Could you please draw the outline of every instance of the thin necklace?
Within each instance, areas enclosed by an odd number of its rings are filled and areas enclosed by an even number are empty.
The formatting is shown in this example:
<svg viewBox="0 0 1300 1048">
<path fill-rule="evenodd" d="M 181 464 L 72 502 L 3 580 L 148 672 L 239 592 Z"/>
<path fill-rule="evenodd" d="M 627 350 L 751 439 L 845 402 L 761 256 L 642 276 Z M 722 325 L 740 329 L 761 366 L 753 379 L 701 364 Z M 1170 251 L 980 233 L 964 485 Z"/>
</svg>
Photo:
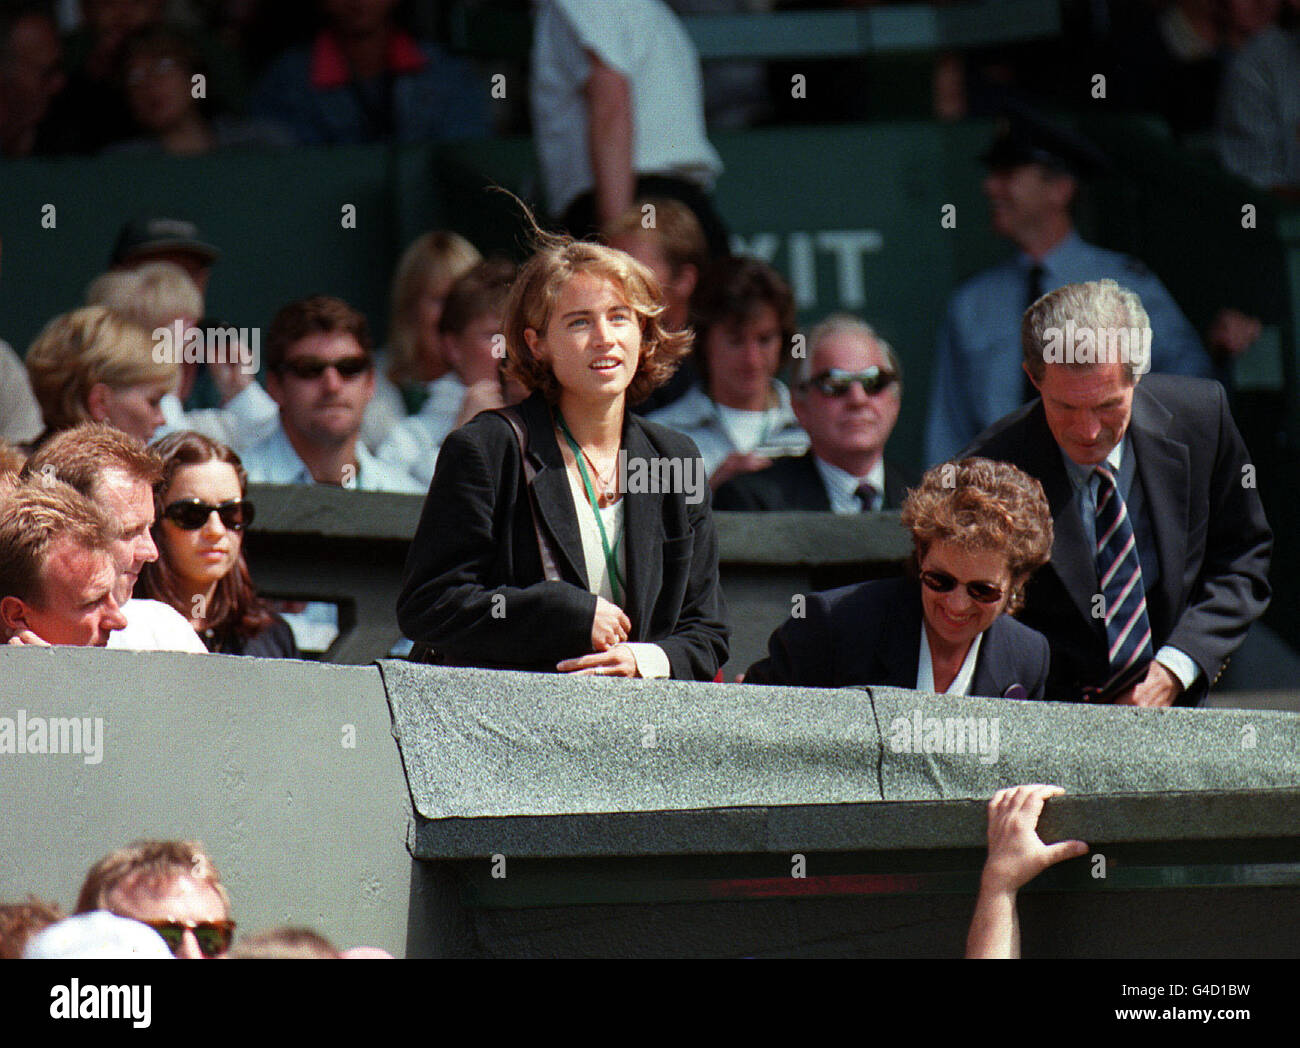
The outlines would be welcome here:
<svg viewBox="0 0 1300 1048">
<path fill-rule="evenodd" d="M 616 456 L 615 460 L 608 473 L 608 477 L 602 475 L 589 454 L 583 446 L 572 436 L 563 420 L 560 415 L 558 427 L 569 440 L 572 446 L 577 448 L 590 466 L 594 475 L 600 486 L 601 491 L 598 497 L 598 504 L 604 509 L 612 500 L 617 491 L 616 481 L 618 461 Z"/>
</svg>

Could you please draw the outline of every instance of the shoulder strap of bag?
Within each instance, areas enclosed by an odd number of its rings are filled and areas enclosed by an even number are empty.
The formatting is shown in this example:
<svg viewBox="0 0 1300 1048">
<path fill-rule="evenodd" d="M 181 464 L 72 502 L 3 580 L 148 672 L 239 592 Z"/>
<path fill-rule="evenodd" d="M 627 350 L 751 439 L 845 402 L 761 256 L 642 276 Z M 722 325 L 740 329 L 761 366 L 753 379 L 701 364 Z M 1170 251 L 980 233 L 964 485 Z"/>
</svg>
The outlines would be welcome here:
<svg viewBox="0 0 1300 1048">
<path fill-rule="evenodd" d="M 559 581 L 561 577 L 554 552 L 541 524 L 533 483 L 537 472 L 528 455 L 528 435 L 521 414 L 515 406 L 494 410 L 511 425 L 519 448 L 528 496 L 531 516 L 546 581 Z"/>
</svg>

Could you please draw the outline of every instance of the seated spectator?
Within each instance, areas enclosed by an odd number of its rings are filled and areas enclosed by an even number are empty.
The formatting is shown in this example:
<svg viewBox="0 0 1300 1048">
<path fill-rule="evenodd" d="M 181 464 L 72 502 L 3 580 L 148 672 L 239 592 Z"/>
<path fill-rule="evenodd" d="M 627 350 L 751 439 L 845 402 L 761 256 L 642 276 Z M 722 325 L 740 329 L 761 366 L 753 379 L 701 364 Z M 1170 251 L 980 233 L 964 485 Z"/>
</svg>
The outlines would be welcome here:
<svg viewBox="0 0 1300 1048">
<path fill-rule="evenodd" d="M 46 116 L 37 129 L 35 152 L 40 155 L 99 152 L 105 145 L 130 135 L 131 123 L 121 84 L 120 70 L 123 44 L 132 33 L 150 24 L 161 23 L 165 15 L 166 0 L 136 0 L 127 4 L 117 0 L 81 0 L 83 26 L 68 38 L 65 49 L 66 79 L 61 91 L 53 98 Z"/>
<path fill-rule="evenodd" d="M 970 959 L 1011 959 L 1021 957 L 1021 940 L 1016 901 L 1018 889 L 1052 865 L 1087 853 L 1087 843 L 1067 839 L 1047 846 L 1035 830 L 1046 800 L 1065 793 L 1059 786 L 1023 785 L 1001 790 L 994 794 L 988 805 L 988 854 L 981 878 L 979 894 L 967 941 L 966 957 Z"/>
<path fill-rule="evenodd" d="M 692 301 L 695 326 L 696 359 L 703 376 L 703 387 L 695 387 L 672 404 L 648 416 L 651 420 L 688 434 L 700 449 L 714 490 L 736 475 L 770 467 L 773 456 L 804 454 L 810 441 L 794 413 L 787 387 L 775 377 L 789 358 L 794 327 L 794 303 L 789 286 L 775 270 L 758 260 L 736 257 L 719 260 L 707 272 Z"/>
<path fill-rule="evenodd" d="M 1027 579 L 1049 558 L 1053 536 L 1052 519 L 1040 484 L 1016 468 L 986 459 L 968 459 L 931 468 L 904 501 L 902 523 L 912 534 L 914 550 L 907 577 L 873 581 L 807 596 L 805 615 L 793 616 L 770 636 L 767 657 L 748 669 L 745 682 L 822 687 L 885 685 L 936 693 L 1013 698 L 1042 698 L 1050 660 L 1046 639 L 1009 617 L 1020 608 Z"/>
<path fill-rule="evenodd" d="M 223 328 L 220 343 L 208 338 L 200 323 L 204 313 L 204 296 L 183 268 L 173 262 L 153 261 L 100 274 L 87 289 L 87 305 L 103 305 L 147 330 L 156 347 L 170 348 L 179 363 L 179 389 L 164 396 L 160 404 L 165 421 L 157 435 L 191 428 L 238 449 L 268 437 L 278 422 L 278 406 L 255 380 L 253 372 L 258 363 L 250 349 L 239 341 L 237 329 Z M 183 404 L 189 397 L 201 369 L 205 367 L 216 384 L 223 407 L 185 412 Z M 204 360 L 184 359 L 190 352 L 189 343 L 202 336 Z"/>
<path fill-rule="evenodd" d="M 341 959 L 340 951 L 322 935 L 307 928 L 282 927 L 242 938 L 228 954 L 229 959 L 269 959 L 282 960 Z"/>
<path fill-rule="evenodd" d="M 1223 165 L 1234 173 L 1263 188 L 1300 190 L 1300 0 L 1286 0 L 1283 22 L 1268 26 L 1253 37 L 1230 62 L 1224 77 L 1216 120 L 1217 147 Z"/>
<path fill-rule="evenodd" d="M 647 198 L 638 201 L 603 230 L 604 239 L 611 246 L 627 253 L 650 268 L 660 283 L 665 309 L 661 321 L 667 330 L 684 330 L 690 322 L 690 301 L 708 261 L 708 247 L 698 220 L 688 207 L 678 201 L 666 198 Z M 674 402 L 699 383 L 699 372 L 692 355 L 688 355 L 671 378 L 634 409 L 645 416 Z"/>
<path fill-rule="evenodd" d="M 87 421 L 105 422 L 147 443 L 164 420 L 160 405 L 163 397 L 174 389 L 178 378 L 177 364 L 154 359 L 152 339 L 147 331 L 103 307 L 93 305 L 63 314 L 50 321 L 28 349 L 25 362 L 46 428 L 44 438 Z"/>
<path fill-rule="evenodd" d="M 28 157 L 34 153 L 39 125 L 46 115 L 53 100 L 63 88 L 65 81 L 62 65 L 62 45 L 54 19 L 35 6 L 0 15 L 0 153 L 6 158 Z"/>
<path fill-rule="evenodd" d="M 56 482 L 45 485 L 20 484 L 3 497 L 3 511 L 0 515 L 0 630 L 8 644 L 104 646 L 111 632 L 127 625 L 113 594 L 119 574 L 112 547 L 117 534 L 115 526 L 95 504 L 65 484 Z"/>
<path fill-rule="evenodd" d="M 49 926 L 30 939 L 22 955 L 23 959 L 40 960 L 106 960 L 129 959 L 153 960 L 174 959 L 161 935 L 141 922 L 98 910 L 63 919 Z"/>
<path fill-rule="evenodd" d="M 205 241 L 196 225 L 185 219 L 154 215 L 129 220 L 120 230 L 111 255 L 111 267 L 115 270 L 131 270 L 151 262 L 169 262 L 181 267 L 195 284 L 201 295 L 206 295 L 212 268 L 220 253 L 218 249 Z"/>
<path fill-rule="evenodd" d="M 419 493 L 423 488 L 405 473 L 374 458 L 359 439 L 364 412 L 374 392 L 374 365 L 366 319 L 341 299 L 315 296 L 288 304 L 277 313 L 268 330 L 265 349 L 267 389 L 280 408 L 280 424 L 269 437 L 249 448 L 242 456 L 250 481 L 280 484 L 322 483 L 362 490 Z"/>
<path fill-rule="evenodd" d="M 152 531 L 159 551 L 159 558 L 145 565 L 140 577 L 144 596 L 166 603 L 188 618 L 209 651 L 230 654 L 296 658 L 299 654 L 289 625 L 258 598 L 242 552 L 242 532 L 253 521 L 253 504 L 247 501 L 247 476 L 238 456 L 225 446 L 191 431 L 166 436 L 151 448 L 163 461 L 163 473 L 155 488 L 156 521 Z"/>
<path fill-rule="evenodd" d="M 189 841 L 141 841 L 108 854 L 90 869 L 79 893 L 76 905 L 77 915 L 102 910 L 146 924 L 160 934 L 176 958 L 198 959 L 224 956 L 230 947 L 236 925 L 230 918 L 230 899 L 210 858 L 198 843 Z"/>
<path fill-rule="evenodd" d="M 488 135 L 488 88 L 467 60 L 452 56 L 434 43 L 417 40 L 398 26 L 392 14 L 398 0 L 319 0 L 325 23 L 310 47 L 296 47 L 273 62 L 256 89 L 251 103 L 255 114 L 285 124 L 303 144 L 344 144 L 391 140 L 404 143 L 480 138 Z"/>
<path fill-rule="evenodd" d="M 129 650 L 172 650 L 203 654 L 206 650 L 184 617 L 164 603 L 131 596 L 144 565 L 157 559 L 158 551 L 150 532 L 155 518 L 153 488 L 162 474 L 162 461 L 141 443 L 106 424 L 86 424 L 61 432 L 43 445 L 25 464 L 23 476 L 30 485 L 41 486 L 53 479 L 68 484 L 89 499 L 118 524 L 119 533 L 111 546 L 119 569 L 114 595 L 127 624 L 112 635 L 108 646 Z"/>
<path fill-rule="evenodd" d="M 23 361 L 7 342 L 0 339 L 0 439 L 16 445 L 28 445 L 38 439 L 44 427 L 40 407 L 32 391 L 30 380 Z"/>
<path fill-rule="evenodd" d="M 29 941 L 46 928 L 64 919 L 62 908 L 57 903 L 41 900 L 29 894 L 24 902 L 0 905 L 0 960 L 21 959 Z"/>
<path fill-rule="evenodd" d="M 499 365 L 504 356 L 503 309 L 516 273 L 513 262 L 491 260 L 479 264 L 457 280 L 449 292 L 439 322 L 439 333 L 444 356 L 462 391 L 484 381 L 497 383 Z M 426 489 L 433 476 L 439 448 L 459 418 L 461 404 L 457 404 L 457 415 L 449 417 L 432 397 L 421 410 L 395 426 L 378 453 L 382 460 L 411 475 Z"/>
<path fill-rule="evenodd" d="M 123 68 L 128 104 L 139 135 L 111 145 L 105 151 L 144 154 L 164 152 L 176 155 L 198 155 L 220 149 L 247 147 L 280 148 L 294 145 L 294 135 L 270 121 L 239 119 L 219 114 L 210 119 L 205 112 L 205 100 L 194 97 L 192 77 L 207 74 L 200 53 L 182 33 L 164 26 L 150 26 L 133 35 L 125 44 Z"/>
<path fill-rule="evenodd" d="M 447 296 L 455 281 L 483 259 L 475 247 L 453 231 L 432 231 L 417 238 L 405 249 L 396 269 L 391 286 L 390 349 L 376 353 L 376 391 L 363 420 L 362 439 L 370 450 L 377 451 L 397 423 L 431 402 L 430 412 L 454 420 L 465 391 L 443 356 L 439 324 Z"/>
<path fill-rule="evenodd" d="M 804 457 L 784 457 L 766 469 L 737 476 L 715 492 L 714 509 L 739 510 L 811 510 L 847 513 L 899 508 L 905 493 L 905 481 L 896 468 L 885 463 L 884 450 L 899 415 L 902 383 L 901 365 L 892 349 L 866 323 L 846 314 L 834 314 L 809 334 L 808 355 L 795 362 L 793 411 L 812 442 Z"/>
</svg>

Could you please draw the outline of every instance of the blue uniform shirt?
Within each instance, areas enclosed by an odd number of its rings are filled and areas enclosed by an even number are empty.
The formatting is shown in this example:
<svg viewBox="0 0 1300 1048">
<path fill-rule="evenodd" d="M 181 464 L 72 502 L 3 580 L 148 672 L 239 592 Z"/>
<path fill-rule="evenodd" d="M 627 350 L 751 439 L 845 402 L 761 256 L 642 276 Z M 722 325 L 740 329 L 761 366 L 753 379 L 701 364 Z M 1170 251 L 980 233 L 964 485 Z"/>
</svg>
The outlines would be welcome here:
<svg viewBox="0 0 1300 1048">
<path fill-rule="evenodd" d="M 1028 304 L 1029 272 L 1035 261 L 1024 252 L 979 274 L 959 286 L 951 298 L 938 336 L 926 434 L 926 463 L 945 461 L 970 443 L 984 429 L 1022 404 L 1024 384 L 1020 338 L 1021 319 Z M 1139 296 L 1152 324 L 1152 371 L 1213 378 L 1212 366 L 1198 336 L 1158 278 L 1140 262 L 1128 256 L 1088 244 L 1073 232 L 1041 260 L 1043 293 L 1071 283 L 1111 278 Z"/>
</svg>

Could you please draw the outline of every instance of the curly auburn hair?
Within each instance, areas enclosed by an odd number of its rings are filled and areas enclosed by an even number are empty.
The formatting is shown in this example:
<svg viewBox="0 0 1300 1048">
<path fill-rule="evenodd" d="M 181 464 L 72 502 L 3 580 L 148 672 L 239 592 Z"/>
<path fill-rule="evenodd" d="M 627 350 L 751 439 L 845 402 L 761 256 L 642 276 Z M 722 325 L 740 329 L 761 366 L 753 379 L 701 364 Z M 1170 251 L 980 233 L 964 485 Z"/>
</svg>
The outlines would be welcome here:
<svg viewBox="0 0 1300 1048">
<path fill-rule="evenodd" d="M 506 374 L 530 390 L 540 390 L 551 404 L 558 402 L 561 389 L 550 365 L 538 359 L 528 347 L 524 333 L 529 328 L 541 334 L 548 327 L 558 296 L 571 278 L 582 272 L 611 280 L 637 316 L 642 335 L 640 364 L 626 394 L 628 404 L 639 403 L 671 376 L 689 350 L 692 336 L 690 330 L 667 331 L 659 321 L 665 307 L 660 286 L 650 269 L 623 252 L 604 245 L 545 233 L 533 226 L 539 248 L 519 272 L 505 306 Z"/>
<path fill-rule="evenodd" d="M 155 519 L 152 533 L 159 552 L 158 560 L 144 564 L 138 584 L 144 596 L 167 603 L 189 619 L 191 610 L 183 594 L 179 578 L 171 562 L 163 522 L 166 495 L 179 469 L 212 461 L 228 463 L 234 468 L 239 481 L 241 498 L 247 495 L 247 474 L 238 455 L 227 446 L 193 431 L 181 431 L 168 435 L 150 446 L 164 461 L 164 472 L 154 487 Z M 270 610 L 256 593 L 241 545 L 240 553 L 231 569 L 219 581 L 207 610 L 206 622 L 214 637 L 209 649 L 216 652 L 227 651 L 238 640 L 246 640 L 257 635 L 271 625 L 273 618 Z"/>
<path fill-rule="evenodd" d="M 1013 592 L 1006 611 L 1013 614 L 1023 606 L 1023 587 L 1031 575 L 1049 560 L 1053 541 L 1053 525 L 1049 506 L 1040 482 L 1009 463 L 982 458 L 968 458 L 931 467 L 924 475 L 919 486 L 909 491 L 902 507 L 901 524 L 913 534 L 914 552 L 909 567 L 916 574 L 928 549 L 936 541 L 954 544 L 963 549 L 1002 553 L 1007 557 Z"/>
</svg>

